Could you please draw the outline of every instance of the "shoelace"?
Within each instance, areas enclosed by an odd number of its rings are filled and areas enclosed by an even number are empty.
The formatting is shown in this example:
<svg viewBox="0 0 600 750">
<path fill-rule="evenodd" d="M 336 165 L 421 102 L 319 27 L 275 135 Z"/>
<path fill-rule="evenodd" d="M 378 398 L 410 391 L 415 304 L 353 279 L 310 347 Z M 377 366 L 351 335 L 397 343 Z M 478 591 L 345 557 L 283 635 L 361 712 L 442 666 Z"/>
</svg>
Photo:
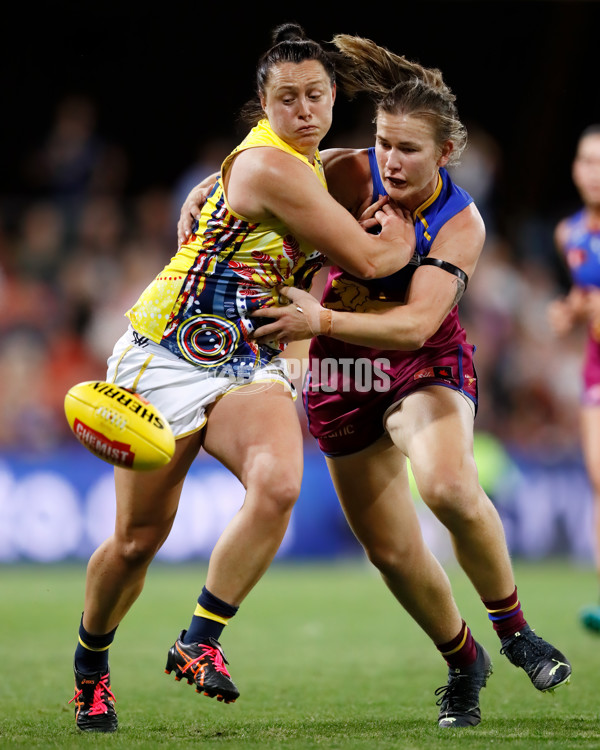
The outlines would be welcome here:
<svg viewBox="0 0 600 750">
<path fill-rule="evenodd" d="M 199 670 L 192 668 L 205 658 L 209 659 L 213 665 L 216 671 L 223 674 L 229 678 L 230 676 L 225 666 L 225 661 L 223 657 L 222 652 L 218 649 L 205 644 L 199 644 L 203 649 L 200 655 L 192 660 L 189 661 L 181 671 L 184 672 L 190 668 L 194 674 Z"/>
<path fill-rule="evenodd" d="M 108 684 L 108 675 L 105 675 L 97 684 L 94 690 L 91 707 L 89 711 L 89 715 L 97 715 L 107 713 L 108 709 L 104 695 L 105 692 L 112 700 L 116 702 L 116 699 Z M 76 692 L 74 696 L 69 702 L 69 704 L 76 700 L 82 695 L 83 691 L 82 688 Z"/>
<path fill-rule="evenodd" d="M 448 683 L 436 689 L 434 695 L 440 696 L 435 705 L 446 707 L 453 699 L 460 703 L 460 708 L 466 707 L 467 709 L 474 708 L 477 704 L 478 689 L 482 686 L 477 684 L 478 677 L 473 675 L 462 674 L 460 675 L 453 675 Z M 476 684 L 471 684 L 468 695 L 466 689 L 469 684 L 465 681 L 470 681 Z"/>
</svg>

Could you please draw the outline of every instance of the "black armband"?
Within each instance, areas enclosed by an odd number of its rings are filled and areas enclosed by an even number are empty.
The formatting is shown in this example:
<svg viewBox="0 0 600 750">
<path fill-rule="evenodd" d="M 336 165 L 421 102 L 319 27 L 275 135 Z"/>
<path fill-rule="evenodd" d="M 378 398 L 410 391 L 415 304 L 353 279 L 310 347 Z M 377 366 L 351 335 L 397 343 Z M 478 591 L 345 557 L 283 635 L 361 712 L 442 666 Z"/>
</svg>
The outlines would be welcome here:
<svg viewBox="0 0 600 750">
<path fill-rule="evenodd" d="M 420 260 L 420 265 L 434 265 L 456 276 L 463 282 L 466 290 L 469 280 L 467 274 L 461 269 L 455 265 L 446 261 L 436 258 L 425 257 Z"/>
</svg>

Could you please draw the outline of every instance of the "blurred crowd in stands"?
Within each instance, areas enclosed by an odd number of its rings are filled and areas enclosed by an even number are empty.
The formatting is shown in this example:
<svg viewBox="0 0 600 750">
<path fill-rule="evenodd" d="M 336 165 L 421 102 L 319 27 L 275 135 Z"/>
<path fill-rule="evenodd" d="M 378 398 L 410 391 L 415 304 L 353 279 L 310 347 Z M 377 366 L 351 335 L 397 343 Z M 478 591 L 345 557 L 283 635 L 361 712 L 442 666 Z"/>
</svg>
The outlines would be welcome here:
<svg viewBox="0 0 600 750">
<path fill-rule="evenodd" d="M 176 226 L 180 205 L 192 184 L 215 170 L 231 144 L 222 138 L 207 142 L 205 149 L 172 186 L 156 184 L 133 191 L 129 188 L 131 166 L 126 149 L 105 139 L 100 131 L 93 101 L 74 97 L 61 100 L 43 141 L 22 154 L 18 188 L 0 197 L 0 450 L 47 451 L 71 438 L 63 411 L 64 394 L 71 385 L 86 379 L 104 379 L 106 359 L 127 324 L 123 313 L 176 249 Z M 553 338 L 545 318 L 548 302 L 561 292 L 565 282 L 558 273 L 551 226 L 543 227 L 530 253 L 514 246 L 497 225 L 494 208 L 495 187 L 502 167 L 502 152 L 489 136 L 473 126 L 469 145 L 461 165 L 453 169 L 455 180 L 473 195 L 488 224 L 488 240 L 478 268 L 461 303 L 462 320 L 477 350 L 475 360 L 479 378 L 480 406 L 475 429 L 495 435 L 510 449 L 547 456 L 578 451 L 578 402 L 582 339 L 575 335 L 560 343 Z M 371 137 L 355 135 L 360 142 L 353 143 L 345 136 L 325 145 L 366 146 Z"/>
</svg>

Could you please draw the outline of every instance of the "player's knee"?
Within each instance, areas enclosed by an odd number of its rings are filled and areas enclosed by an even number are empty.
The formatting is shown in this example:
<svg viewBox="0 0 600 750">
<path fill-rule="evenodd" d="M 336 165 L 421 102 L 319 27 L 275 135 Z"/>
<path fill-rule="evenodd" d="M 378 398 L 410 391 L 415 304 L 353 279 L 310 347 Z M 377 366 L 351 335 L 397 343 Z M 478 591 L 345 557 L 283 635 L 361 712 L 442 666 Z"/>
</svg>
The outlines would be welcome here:
<svg viewBox="0 0 600 750">
<path fill-rule="evenodd" d="M 164 534 L 158 531 L 154 532 L 148 532 L 147 530 L 143 533 L 136 533 L 130 534 L 118 540 L 118 545 L 119 553 L 126 565 L 133 568 L 146 566 L 152 561 L 160 548 L 165 538 Z"/>
<path fill-rule="evenodd" d="M 467 522 L 475 519 L 480 515 L 479 500 L 480 489 L 477 483 L 457 472 L 449 472 L 449 473 L 432 477 L 420 490 L 422 498 L 435 515 L 445 523 L 451 522 Z"/>
<path fill-rule="evenodd" d="M 300 494 L 300 481 L 296 481 L 295 477 L 288 477 L 271 486 L 271 491 L 264 496 L 269 497 L 268 501 L 271 507 L 276 514 L 290 514 Z"/>
<path fill-rule="evenodd" d="M 263 457 L 256 461 L 248 474 L 247 489 L 254 495 L 261 500 L 261 505 L 264 510 L 278 515 L 290 513 L 294 506 L 300 493 L 302 475 L 300 467 L 287 466 L 275 461 L 270 457 Z"/>
<path fill-rule="evenodd" d="M 363 544 L 367 557 L 372 564 L 385 576 L 397 578 L 405 573 L 411 575 L 415 565 L 418 561 L 421 545 L 420 540 L 407 540 L 402 542 L 397 539 L 393 542 L 378 540 L 372 540 Z"/>
</svg>

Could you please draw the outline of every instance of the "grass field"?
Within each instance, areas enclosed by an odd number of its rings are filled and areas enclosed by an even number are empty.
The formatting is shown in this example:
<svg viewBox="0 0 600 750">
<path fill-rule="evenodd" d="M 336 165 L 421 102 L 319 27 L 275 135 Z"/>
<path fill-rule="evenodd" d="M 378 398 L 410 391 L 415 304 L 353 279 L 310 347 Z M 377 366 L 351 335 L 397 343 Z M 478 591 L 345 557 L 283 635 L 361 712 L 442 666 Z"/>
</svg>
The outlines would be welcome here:
<svg viewBox="0 0 600 750">
<path fill-rule="evenodd" d="M 391 597 L 376 574 L 362 561 L 349 564 L 295 565 L 276 563 L 244 604 L 222 639 L 234 678 L 243 695 L 235 704 L 225 705 L 196 694 L 193 688 L 163 673 L 166 653 L 181 628 L 186 627 L 205 573 L 204 567 L 153 565 L 144 592 L 120 628 L 111 653 L 111 671 L 121 726 L 115 735 L 90 735 L 78 733 L 68 701 L 73 695 L 71 664 L 82 601 L 84 566 L 0 567 L 0 747 L 40 748 L 108 747 L 113 748 L 195 747 L 250 748 L 448 748 L 600 748 L 600 639 L 581 630 L 576 612 L 597 589 L 593 571 L 559 563 L 516 566 L 519 592 L 528 622 L 567 654 L 573 665 L 572 683 L 549 696 L 537 692 L 524 674 L 499 655 L 499 643 L 474 592 L 459 569 L 449 569 L 459 607 L 477 637 L 493 655 L 494 673 L 481 697 L 483 720 L 477 728 L 454 731 L 437 729 L 434 689 L 446 682 L 445 664 L 426 638 Z"/>
</svg>

